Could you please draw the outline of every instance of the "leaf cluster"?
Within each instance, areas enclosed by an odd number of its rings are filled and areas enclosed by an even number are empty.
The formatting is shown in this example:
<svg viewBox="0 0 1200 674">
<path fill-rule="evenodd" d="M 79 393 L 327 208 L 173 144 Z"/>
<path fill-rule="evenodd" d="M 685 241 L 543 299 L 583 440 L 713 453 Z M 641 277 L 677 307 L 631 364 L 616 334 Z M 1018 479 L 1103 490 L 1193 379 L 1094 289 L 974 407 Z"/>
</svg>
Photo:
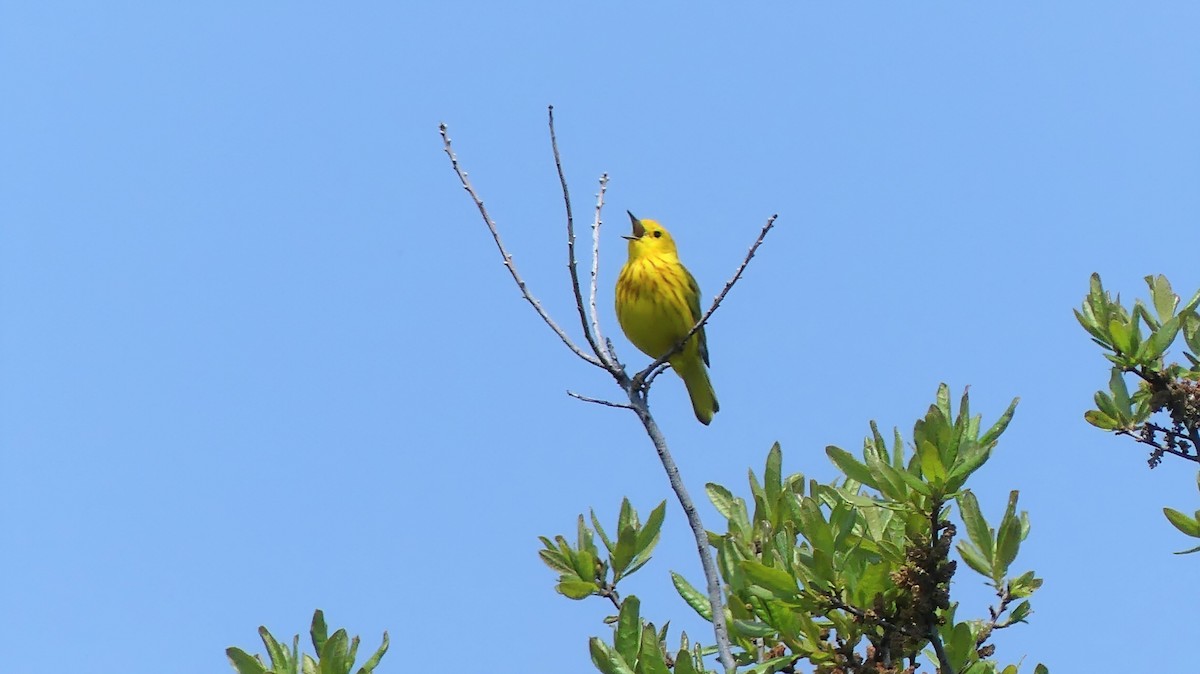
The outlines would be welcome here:
<svg viewBox="0 0 1200 674">
<path fill-rule="evenodd" d="M 1100 275 L 1092 274 L 1088 293 L 1081 307 L 1074 312 L 1077 319 L 1112 364 L 1108 389 L 1097 391 L 1094 397 L 1096 408 L 1085 412 L 1085 420 L 1099 429 L 1147 438 L 1147 445 L 1165 435 L 1165 444 L 1195 456 L 1195 444 L 1189 436 L 1200 424 L 1200 344 L 1200 291 L 1180 308 L 1180 299 L 1164 276 L 1145 276 L 1151 297 L 1150 306 L 1138 298 L 1130 309 L 1103 289 Z M 1165 364 L 1166 353 L 1182 333 L 1187 350 L 1182 353 L 1189 365 Z M 1153 422 L 1151 417 L 1158 412 L 1166 412 L 1171 420 L 1168 428 Z M 1134 375 L 1139 381 L 1136 391 L 1130 391 L 1125 375 Z M 1163 455 L 1161 451 L 1151 458 L 1151 466 L 1157 465 Z"/>
<path fill-rule="evenodd" d="M 899 672 L 914 666 L 927 646 L 942 672 L 997 672 L 987 640 L 993 630 L 1024 621 L 1031 611 L 1025 598 L 1042 583 L 1031 572 L 1010 578 L 1009 568 L 1030 528 L 1025 513 L 1017 514 L 1015 491 L 998 530 L 988 526 L 973 495 L 963 489 L 970 476 L 984 464 L 1014 414 L 1016 400 L 989 429 L 981 432 L 980 416 L 971 416 L 966 393 L 954 414 L 947 387 L 943 385 L 926 415 L 915 423 L 911 451 L 897 430 L 890 444 L 873 423 L 860 458 L 838 447 L 827 447 L 827 455 L 846 477 L 829 485 L 781 472 L 782 454 L 777 444 L 770 450 L 761 481 L 752 471 L 749 478 L 751 504 L 720 485 L 709 484 L 708 496 L 728 522 L 728 534 L 712 537 L 722 575 L 728 586 L 731 630 L 749 672 L 793 671 L 799 661 L 811 662 L 817 672 Z M 958 550 L 970 567 L 988 578 L 1000 600 L 984 620 L 957 622 L 948 589 L 958 562 L 949 553 L 958 526 L 948 519 L 956 501 L 971 542 L 959 542 Z M 703 596 L 677 575 L 674 584 L 693 608 L 705 616 Z"/>
<path fill-rule="evenodd" d="M 578 600 L 594 595 L 610 598 L 616 606 L 619 602 L 616 592 L 617 583 L 640 569 L 650 560 L 652 551 L 658 541 L 665 514 L 665 500 L 652 510 L 645 523 L 641 523 L 635 510 L 625 498 L 621 506 L 616 529 L 617 535 L 615 540 L 609 537 L 592 510 L 590 517 L 594 530 L 587 527 L 583 514 L 578 517 L 575 545 L 571 545 L 564 536 L 540 537 L 544 548 L 538 553 L 545 564 L 560 574 L 556 590 L 568 598 Z M 602 554 L 594 540 L 598 534 L 605 548 Z"/>
<path fill-rule="evenodd" d="M 798 672 L 803 664 L 816 673 L 916 672 L 923 657 L 940 672 L 1015 674 L 1016 665 L 1001 666 L 992 658 L 995 648 L 989 641 L 994 631 L 1024 622 L 1032 612 L 1028 598 L 1043 582 L 1030 571 L 1014 575 L 1010 570 L 1031 527 L 1026 513 L 1017 511 L 1017 492 L 1013 492 L 997 527 L 990 526 L 966 482 L 984 465 L 1014 415 L 1016 400 L 985 430 L 964 393 L 955 412 L 945 384 L 925 415 L 915 423 L 911 445 L 897 431 L 888 442 L 874 423 L 859 456 L 832 445 L 826 453 L 845 477 L 826 485 L 799 474 L 784 475 L 780 445 L 771 447 L 761 477 L 750 470 L 747 499 L 718 484 L 707 484 L 706 493 L 727 524 L 725 533 L 708 532 L 726 595 L 726 616 L 739 670 L 757 674 Z M 618 608 L 612 644 L 592 638 L 592 660 L 603 674 L 705 672 L 702 657 L 712 651 L 682 638 L 678 650 L 666 647 L 666 631 L 641 620 L 636 596 L 618 603 L 612 588 L 618 578 L 649 560 L 644 540 L 656 539 L 662 518 L 653 515 L 641 531 L 627 501 L 622 504 L 618 541 L 610 544 L 593 513 L 592 522 L 606 544 L 607 559 L 594 544 L 581 515 L 574 547 L 561 536 L 543 540 L 542 560 L 560 574 L 558 591 L 569 597 L 607 596 Z M 996 603 L 975 619 L 956 619 L 958 605 L 950 598 L 950 584 L 960 560 L 985 578 L 996 594 Z M 670 575 L 679 594 L 703 619 L 712 620 L 710 597 L 674 571 Z M 961 528 L 967 538 L 954 541 Z"/>
<path fill-rule="evenodd" d="M 1094 396 L 1096 408 L 1084 412 L 1085 421 L 1100 429 L 1129 437 L 1151 448 L 1148 461 L 1151 468 L 1158 466 L 1167 454 L 1200 463 L 1200 311 L 1200 290 L 1180 308 L 1180 299 L 1164 276 L 1145 276 L 1150 293 L 1149 305 L 1138 298 L 1130 309 L 1105 291 L 1099 275 L 1094 273 L 1081 309 L 1075 311 L 1076 318 L 1112 363 L 1107 390 L 1098 390 Z M 1173 526 L 1189 537 L 1200 538 L 1200 510 L 1193 518 L 1171 508 L 1164 508 L 1164 513 Z M 1181 334 L 1184 342 L 1183 356 L 1188 364 L 1166 363 L 1166 354 Z M 1137 380 L 1137 389 L 1131 392 L 1127 379 L 1130 375 Z M 1199 552 L 1198 546 L 1177 554 Z"/>
<path fill-rule="evenodd" d="M 349 638 L 345 629 L 339 629 L 329 636 L 322 610 L 317 609 L 314 614 L 310 629 L 311 640 L 316 657 L 299 653 L 299 635 L 295 635 L 290 649 L 279 643 L 263 625 L 258 630 L 270 661 L 269 667 L 261 655 L 251 655 L 238 647 L 231 647 L 226 650 L 227 657 L 237 674 L 349 674 L 354 665 L 358 646 L 360 642 L 359 637 Z M 357 670 L 356 674 L 372 674 L 390 645 L 388 635 L 385 630 L 381 645 L 369 659 Z"/>
</svg>

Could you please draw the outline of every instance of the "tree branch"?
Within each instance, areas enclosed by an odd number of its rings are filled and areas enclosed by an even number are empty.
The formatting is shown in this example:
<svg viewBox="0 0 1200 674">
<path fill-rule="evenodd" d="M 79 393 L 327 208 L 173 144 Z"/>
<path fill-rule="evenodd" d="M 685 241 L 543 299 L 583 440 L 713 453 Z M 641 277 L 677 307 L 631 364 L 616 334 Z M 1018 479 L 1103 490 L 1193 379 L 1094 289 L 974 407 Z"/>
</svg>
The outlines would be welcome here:
<svg viewBox="0 0 1200 674">
<path fill-rule="evenodd" d="M 938 671 L 942 674 L 955 674 L 936 628 L 937 627 L 931 626 L 927 637 L 939 661 Z"/>
<path fill-rule="evenodd" d="M 634 410 L 635 409 L 632 405 L 593 398 L 579 394 L 569 390 L 566 391 L 568 396 L 585 402 L 592 403 L 604 406 Z"/>
<path fill-rule="evenodd" d="M 1200 434 L 1194 429 L 1189 429 L 1188 433 L 1182 434 L 1157 424 L 1146 422 L 1140 426 L 1140 432 L 1134 432 L 1138 427 L 1134 429 L 1118 429 L 1114 430 L 1114 435 L 1124 435 L 1132 438 L 1137 442 L 1150 446 L 1155 450 L 1152 454 L 1151 463 L 1152 468 L 1158 464 L 1161 454 L 1171 454 L 1187 460 L 1200 463 Z M 1167 443 L 1159 442 L 1156 433 L 1162 433 L 1167 439 Z M 1195 453 L 1189 452 L 1187 446 L 1180 447 L 1180 441 L 1184 443 L 1189 443 Z"/>
<path fill-rule="evenodd" d="M 548 106 L 548 124 L 553 156 L 563 196 L 566 212 L 567 228 L 568 267 L 577 310 L 586 341 L 595 355 L 597 364 L 608 369 L 605 359 L 590 326 L 581 291 L 577 269 L 577 259 L 575 253 L 575 236 L 573 224 L 573 213 L 567 184 L 562 166 L 555 132 L 553 106 Z"/>
<path fill-rule="evenodd" d="M 466 172 L 461 168 L 452 148 L 445 123 L 439 125 L 440 134 L 443 140 L 444 150 L 450 159 L 453 169 L 460 180 L 464 188 L 474 201 L 490 232 L 503 258 L 503 263 L 516 283 L 524 298 L 531 304 L 542 319 L 571 351 L 586 361 L 597 366 L 604 367 L 597 357 L 584 351 L 572 341 L 568 335 L 559 327 L 529 290 L 516 268 L 512 256 L 507 250 L 502 242 L 497 227 L 487 211 L 482 200 L 478 195 L 469 181 Z"/>
<path fill-rule="evenodd" d="M 592 324 L 592 331 L 599 346 L 598 356 L 610 371 L 619 367 L 611 351 L 611 343 L 602 336 L 597 310 L 597 296 L 600 232 L 602 221 L 601 217 L 608 180 L 608 174 L 604 173 L 600 178 L 594 219 L 592 223 L 592 260 L 589 294 L 589 308 Z"/>
<path fill-rule="evenodd" d="M 718 652 L 718 658 L 727 673 L 733 672 L 735 667 L 724 607 L 723 590 L 718 572 L 710 550 L 707 532 L 696 508 L 685 486 L 662 433 L 637 388 L 632 386 L 627 390 L 631 405 L 638 416 L 654 445 L 670 484 L 677 497 L 692 530 L 706 580 L 708 598 L 712 612 L 712 621 Z"/>
<path fill-rule="evenodd" d="M 682 350 L 687 341 L 706 324 L 728 293 L 739 279 L 768 233 L 773 227 L 778 215 L 773 213 L 768 219 L 740 265 L 736 270 L 733 276 L 725 285 L 705 314 L 700 318 L 683 339 L 678 342 L 671 350 L 657 359 L 633 377 L 635 382 L 645 381 L 646 377 L 655 369 L 667 361 Z"/>
</svg>

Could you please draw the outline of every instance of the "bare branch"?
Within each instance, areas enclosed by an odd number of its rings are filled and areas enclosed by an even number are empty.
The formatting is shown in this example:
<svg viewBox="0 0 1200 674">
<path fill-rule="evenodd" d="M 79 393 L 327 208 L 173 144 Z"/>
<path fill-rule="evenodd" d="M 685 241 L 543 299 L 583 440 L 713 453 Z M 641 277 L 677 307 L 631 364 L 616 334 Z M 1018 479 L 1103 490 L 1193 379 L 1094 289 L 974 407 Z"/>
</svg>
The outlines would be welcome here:
<svg viewBox="0 0 1200 674">
<path fill-rule="evenodd" d="M 597 310 L 597 295 L 599 256 L 600 232 L 602 221 L 601 217 L 608 180 L 608 173 L 603 173 L 599 181 L 600 187 L 597 196 L 594 219 L 592 223 L 592 260 L 589 296 L 589 309 L 593 334 L 600 348 L 597 355 L 611 372 L 616 366 L 616 360 L 611 351 L 611 342 L 602 336 Z"/>
<path fill-rule="evenodd" d="M 773 227 L 778 215 L 773 213 L 762 228 L 757 238 L 749 249 L 747 254 L 731 278 L 717 296 L 709 309 L 674 348 L 667 352 L 641 371 L 634 377 L 634 381 L 644 381 L 653 370 L 681 351 L 689 339 L 705 325 L 734 285 L 738 281 L 767 234 Z"/>
<path fill-rule="evenodd" d="M 503 258 L 503 263 L 516 283 L 524 298 L 531 304 L 542 319 L 572 352 L 591 364 L 603 367 L 597 357 L 584 351 L 572 341 L 568 335 L 558 326 L 528 289 L 525 282 L 517 270 L 512 257 L 503 244 L 496 225 L 489 215 L 482 200 L 478 195 L 469 181 L 466 173 L 460 166 L 452 149 L 451 140 L 447 132 L 447 126 L 443 123 L 439 127 L 444 146 L 444 150 L 450 159 L 453 168 L 464 188 L 474 201 L 490 232 Z"/>
<path fill-rule="evenodd" d="M 634 410 L 634 408 L 631 404 L 620 403 L 599 399 L 589 397 L 567 390 L 567 395 L 574 398 L 585 402 L 597 404 L 610 407 Z"/>
<path fill-rule="evenodd" d="M 597 341 L 591 330 L 586 312 L 577 270 L 577 260 L 575 252 L 575 236 L 573 224 L 573 213 L 567 184 L 562 166 L 555 132 L 553 106 L 548 106 L 548 124 L 553 156 L 562 191 L 566 212 L 567 226 L 568 267 L 577 310 L 586 341 L 595 355 L 594 362 L 608 369 Z"/>
<path fill-rule="evenodd" d="M 940 636 L 935 628 L 931 626 L 927 637 L 939 661 L 938 671 L 942 674 L 955 674 L 947 654 L 941 641 Z"/>
<path fill-rule="evenodd" d="M 649 393 L 649 389 L 654 380 L 661 374 L 671 367 L 669 363 L 662 363 L 653 371 L 649 375 L 645 377 L 643 387 L 645 390 L 644 397 L 648 399 Z"/>
</svg>

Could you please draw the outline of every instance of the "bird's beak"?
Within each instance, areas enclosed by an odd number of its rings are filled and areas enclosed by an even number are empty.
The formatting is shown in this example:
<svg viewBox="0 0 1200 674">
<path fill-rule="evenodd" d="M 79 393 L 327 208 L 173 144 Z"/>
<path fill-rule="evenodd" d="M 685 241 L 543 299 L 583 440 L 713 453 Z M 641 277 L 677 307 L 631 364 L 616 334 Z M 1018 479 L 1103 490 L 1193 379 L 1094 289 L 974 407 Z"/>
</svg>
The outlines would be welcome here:
<svg viewBox="0 0 1200 674">
<path fill-rule="evenodd" d="M 645 229 L 638 218 L 628 211 L 627 212 L 632 224 L 632 236 L 624 236 L 622 237 L 628 240 L 633 240 L 638 239 L 645 235 Z"/>
</svg>

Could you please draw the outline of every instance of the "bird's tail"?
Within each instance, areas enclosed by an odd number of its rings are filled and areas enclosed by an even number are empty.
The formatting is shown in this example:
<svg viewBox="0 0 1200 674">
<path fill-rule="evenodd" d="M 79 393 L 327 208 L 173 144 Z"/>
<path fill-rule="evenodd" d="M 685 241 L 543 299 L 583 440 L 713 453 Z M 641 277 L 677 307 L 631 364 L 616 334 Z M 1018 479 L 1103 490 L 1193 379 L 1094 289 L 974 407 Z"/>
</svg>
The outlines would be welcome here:
<svg viewBox="0 0 1200 674">
<path fill-rule="evenodd" d="M 719 409 L 719 404 L 717 400 L 705 367 L 697 358 L 695 363 L 686 363 L 680 368 L 673 362 L 672 366 L 683 380 L 688 391 L 696 418 L 704 425 L 708 425 L 711 421 L 713 416 Z"/>
</svg>

